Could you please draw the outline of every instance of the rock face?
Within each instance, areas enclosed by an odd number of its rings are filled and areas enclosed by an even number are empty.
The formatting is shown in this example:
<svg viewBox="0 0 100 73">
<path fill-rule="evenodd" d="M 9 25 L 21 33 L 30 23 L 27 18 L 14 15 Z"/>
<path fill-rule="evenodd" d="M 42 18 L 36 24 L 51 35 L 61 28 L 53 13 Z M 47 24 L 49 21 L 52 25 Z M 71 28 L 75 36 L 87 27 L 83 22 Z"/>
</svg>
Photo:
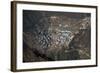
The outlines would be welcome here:
<svg viewBox="0 0 100 73">
<path fill-rule="evenodd" d="M 41 11 L 35 11 L 23 10 L 23 62 L 31 62 L 48 61 L 52 61 L 69 60 L 73 60 L 90 59 L 91 57 L 91 52 L 90 54 L 91 48 L 91 29 L 91 25 L 90 21 L 91 15 L 88 13 L 79 13 L 63 12 L 59 12 Z"/>
</svg>

